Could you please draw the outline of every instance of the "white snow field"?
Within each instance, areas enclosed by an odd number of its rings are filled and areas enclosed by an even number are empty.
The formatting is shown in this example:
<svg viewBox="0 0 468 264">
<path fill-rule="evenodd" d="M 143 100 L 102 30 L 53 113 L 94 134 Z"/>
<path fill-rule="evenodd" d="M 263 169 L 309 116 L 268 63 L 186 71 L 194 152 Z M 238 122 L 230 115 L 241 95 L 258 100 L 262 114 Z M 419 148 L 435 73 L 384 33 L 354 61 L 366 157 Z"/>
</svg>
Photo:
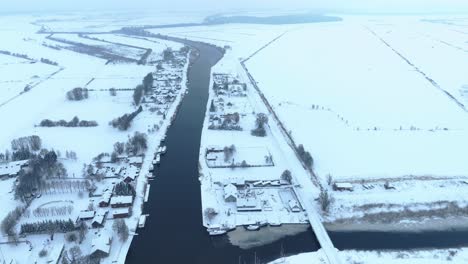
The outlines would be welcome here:
<svg viewBox="0 0 468 264">
<path fill-rule="evenodd" d="M 426 61 L 413 61 L 423 72 L 425 67 L 439 68 L 427 75 L 437 81 L 447 79 L 458 80 L 457 84 L 445 84 L 447 90 L 460 88 L 462 82 L 468 82 L 468 75 L 457 74 L 468 67 L 468 54 L 449 47 L 434 51 L 425 38 L 407 38 L 407 32 L 418 33 L 422 29 L 437 35 L 437 31 L 431 24 L 415 21 L 383 20 L 390 25 L 379 25 L 377 21 L 345 18 L 344 22 L 311 25 L 288 33 L 247 62 L 247 66 L 279 116 L 290 130 L 297 143 L 302 143 L 312 154 L 315 160 L 315 170 L 322 177 L 330 173 L 336 180 L 397 177 L 407 175 L 466 176 L 468 165 L 464 160 L 463 153 L 468 146 L 467 113 L 445 94 L 436 88 L 411 66 L 368 30 L 374 28 L 392 35 L 396 42 L 402 42 L 398 48 L 411 55 L 415 49 Z M 456 56 L 457 60 L 447 60 L 452 63 L 441 64 L 437 56 Z"/>
<path fill-rule="evenodd" d="M 394 251 L 342 251 L 339 253 L 346 262 L 347 263 L 374 264 L 437 264 L 460 263 L 466 263 L 468 260 L 468 253 L 466 248 L 457 249 L 435 250 Z M 323 263 L 323 253 L 320 249 L 318 252 L 305 253 L 283 258 L 270 262 L 270 264 L 319 264 Z"/>
</svg>

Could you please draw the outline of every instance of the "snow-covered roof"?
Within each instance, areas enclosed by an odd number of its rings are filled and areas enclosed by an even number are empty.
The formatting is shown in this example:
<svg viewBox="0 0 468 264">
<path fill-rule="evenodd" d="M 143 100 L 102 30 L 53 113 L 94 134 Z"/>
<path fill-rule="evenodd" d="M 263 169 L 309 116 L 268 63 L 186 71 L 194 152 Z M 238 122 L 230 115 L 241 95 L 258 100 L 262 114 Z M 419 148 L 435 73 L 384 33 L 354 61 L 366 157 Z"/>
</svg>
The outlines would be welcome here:
<svg viewBox="0 0 468 264">
<path fill-rule="evenodd" d="M 224 187 L 224 198 L 226 199 L 232 196 L 235 197 L 237 197 L 237 189 L 233 184 L 229 184 Z"/>
<path fill-rule="evenodd" d="M 291 209 L 301 209 L 300 205 L 299 204 L 296 200 L 289 200 L 288 204 Z"/>
<path fill-rule="evenodd" d="M 92 240 L 92 252 L 100 251 L 105 253 L 108 254 L 110 253 L 111 245 L 111 238 L 108 236 L 104 234 L 102 234 L 102 235 Z"/>
<path fill-rule="evenodd" d="M 93 218 L 95 214 L 95 211 L 81 211 L 79 214 L 79 218 L 82 219 L 86 219 Z"/>
<path fill-rule="evenodd" d="M 352 189 L 353 187 L 354 186 L 350 183 L 349 183 L 343 182 L 345 183 L 335 183 L 335 185 L 337 188 L 344 189 Z"/>
<path fill-rule="evenodd" d="M 139 164 L 143 163 L 143 157 L 141 156 L 133 156 L 128 158 L 128 162 L 131 164 Z"/>
<path fill-rule="evenodd" d="M 92 222 L 95 223 L 102 224 L 104 221 L 106 214 L 106 212 L 104 212 L 102 213 L 96 214 L 93 219 Z"/>
<path fill-rule="evenodd" d="M 122 208 L 114 209 L 112 212 L 112 214 L 115 216 L 116 215 L 129 214 L 130 212 L 130 208 L 126 207 L 128 208 Z"/>
<path fill-rule="evenodd" d="M 133 197 L 131 196 L 115 196 L 111 198 L 111 203 L 112 205 L 121 204 L 132 204 L 133 200 Z"/>
<path fill-rule="evenodd" d="M 217 155 L 218 157 L 217 153 L 213 152 L 209 152 L 206 156 L 206 159 L 209 160 L 217 160 Z"/>
<path fill-rule="evenodd" d="M 0 176 L 14 176 L 18 174 L 22 167 L 28 163 L 28 160 L 24 160 L 22 161 L 16 161 L 12 162 L 2 165 L 0 165 Z"/>
</svg>

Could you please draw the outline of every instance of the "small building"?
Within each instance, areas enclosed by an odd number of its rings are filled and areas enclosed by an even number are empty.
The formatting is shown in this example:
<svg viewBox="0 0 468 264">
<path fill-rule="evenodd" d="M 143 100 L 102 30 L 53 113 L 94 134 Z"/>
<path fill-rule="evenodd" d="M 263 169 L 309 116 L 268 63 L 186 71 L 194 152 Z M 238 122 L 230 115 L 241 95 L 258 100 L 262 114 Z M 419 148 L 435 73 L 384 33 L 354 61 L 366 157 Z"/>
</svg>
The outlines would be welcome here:
<svg viewBox="0 0 468 264">
<path fill-rule="evenodd" d="M 28 166 L 29 161 L 27 160 L 20 160 L 22 161 L 17 161 L 11 162 L 1 165 L 0 166 L 0 178 L 2 179 L 16 177 L 22 169 Z"/>
<path fill-rule="evenodd" d="M 93 219 L 95 215 L 95 211 L 85 210 L 87 211 L 81 211 L 79 214 L 78 219 L 84 221 Z"/>
<path fill-rule="evenodd" d="M 233 184 L 229 184 L 224 187 L 224 200 L 227 202 L 236 202 L 237 198 L 237 188 Z"/>
<path fill-rule="evenodd" d="M 302 210 L 302 209 L 299 203 L 295 200 L 289 200 L 288 205 L 291 211 L 294 212 L 301 212 Z"/>
<path fill-rule="evenodd" d="M 109 206 L 112 195 L 112 193 L 111 191 L 107 191 L 103 193 L 99 202 L 99 207 L 107 207 Z"/>
<path fill-rule="evenodd" d="M 217 159 L 217 153 L 213 152 L 208 152 L 210 153 L 207 153 L 206 157 L 207 161 L 216 161 Z"/>
<path fill-rule="evenodd" d="M 92 222 L 91 224 L 93 228 L 100 228 L 104 226 L 104 221 L 105 223 L 106 216 L 108 212 L 106 211 L 104 212 L 103 212 L 96 214 L 92 220 Z"/>
<path fill-rule="evenodd" d="M 103 258 L 109 256 L 111 248 L 112 239 L 109 236 L 105 235 L 101 235 L 98 237 L 93 239 L 92 241 L 92 245 L 91 252 L 90 256 L 94 258 Z"/>
<path fill-rule="evenodd" d="M 133 196 L 115 196 L 111 198 L 110 203 L 111 207 L 113 208 L 117 208 L 128 207 L 132 206 L 133 202 Z"/>
<path fill-rule="evenodd" d="M 236 204 L 237 208 L 237 211 L 241 212 L 248 211 L 260 211 L 263 209 L 259 206 L 258 199 L 257 201 L 256 197 L 239 197 L 241 198 L 237 198 Z"/>
<path fill-rule="evenodd" d="M 353 185 L 350 183 L 334 183 L 333 186 L 333 190 L 338 191 L 353 191 Z"/>
<path fill-rule="evenodd" d="M 112 211 L 113 218 L 125 218 L 130 216 L 130 208 L 126 207 L 128 208 L 119 208 Z"/>
<path fill-rule="evenodd" d="M 134 165 L 141 166 L 141 165 L 143 162 L 143 157 L 141 156 L 133 156 L 128 158 L 128 162 L 130 165 Z"/>
<path fill-rule="evenodd" d="M 391 183 L 387 181 L 386 183 L 385 181 L 384 188 L 387 190 L 396 189 L 396 187 Z"/>
</svg>

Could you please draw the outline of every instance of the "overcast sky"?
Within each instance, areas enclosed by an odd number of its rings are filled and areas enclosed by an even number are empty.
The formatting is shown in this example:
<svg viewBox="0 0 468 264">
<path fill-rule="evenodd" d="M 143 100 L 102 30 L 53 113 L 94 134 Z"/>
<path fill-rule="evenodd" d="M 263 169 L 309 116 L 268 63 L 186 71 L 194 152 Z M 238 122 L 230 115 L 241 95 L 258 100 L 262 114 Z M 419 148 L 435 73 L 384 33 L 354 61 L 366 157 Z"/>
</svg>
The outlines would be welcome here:
<svg viewBox="0 0 468 264">
<path fill-rule="evenodd" d="M 224 11 L 231 9 L 272 9 L 283 8 L 292 9 L 303 8 L 319 10 L 365 12 L 400 12 L 404 13 L 411 12 L 468 12 L 468 0 L 0 0 L 0 11 L 6 12 L 61 11 L 102 10 L 133 9 L 137 6 L 145 9 L 172 10 L 178 10 L 185 11 L 193 9 L 203 10 Z"/>
</svg>

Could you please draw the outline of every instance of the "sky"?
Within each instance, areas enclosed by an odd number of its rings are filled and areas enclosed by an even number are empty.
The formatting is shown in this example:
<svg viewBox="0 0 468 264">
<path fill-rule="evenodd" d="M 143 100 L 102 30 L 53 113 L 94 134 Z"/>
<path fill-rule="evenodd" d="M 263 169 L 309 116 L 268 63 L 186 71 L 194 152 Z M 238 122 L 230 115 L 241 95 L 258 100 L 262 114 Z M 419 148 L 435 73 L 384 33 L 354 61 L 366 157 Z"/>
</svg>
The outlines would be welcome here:
<svg viewBox="0 0 468 264">
<path fill-rule="evenodd" d="M 167 10 L 177 11 L 200 10 L 227 11 L 235 9 L 298 9 L 336 11 L 337 12 L 353 12 L 402 13 L 426 13 L 449 12 L 464 12 L 468 13 L 468 0 L 170 0 L 69 0 L 0 0 L 0 12 L 36 12 L 59 11 L 106 10 L 150 9 Z"/>
</svg>

